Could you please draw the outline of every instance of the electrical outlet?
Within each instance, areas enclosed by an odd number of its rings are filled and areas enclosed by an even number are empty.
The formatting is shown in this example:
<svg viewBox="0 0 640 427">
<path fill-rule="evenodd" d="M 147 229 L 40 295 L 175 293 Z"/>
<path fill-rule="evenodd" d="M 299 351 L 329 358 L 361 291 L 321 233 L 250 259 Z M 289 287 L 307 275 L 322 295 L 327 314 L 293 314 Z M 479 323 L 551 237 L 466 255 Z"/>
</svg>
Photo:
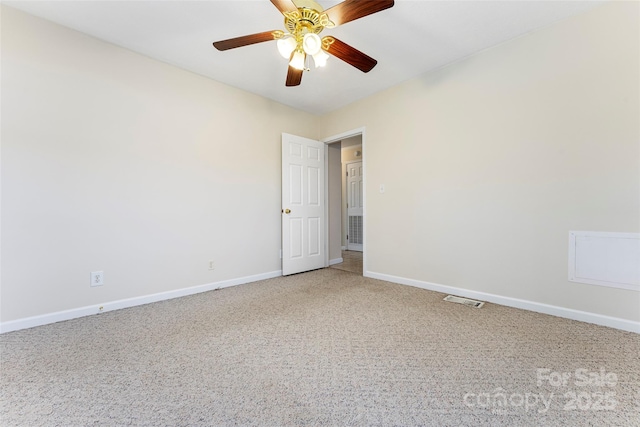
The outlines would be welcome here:
<svg viewBox="0 0 640 427">
<path fill-rule="evenodd" d="M 213 260 L 211 260 L 210 262 L 209 260 L 208 269 L 210 270 L 214 270 L 215 268 L 215 264 Z"/>
<path fill-rule="evenodd" d="M 95 272 L 91 272 L 91 278 L 90 285 L 91 287 L 95 287 L 104 285 L 104 275 L 103 271 L 97 271 Z"/>
</svg>

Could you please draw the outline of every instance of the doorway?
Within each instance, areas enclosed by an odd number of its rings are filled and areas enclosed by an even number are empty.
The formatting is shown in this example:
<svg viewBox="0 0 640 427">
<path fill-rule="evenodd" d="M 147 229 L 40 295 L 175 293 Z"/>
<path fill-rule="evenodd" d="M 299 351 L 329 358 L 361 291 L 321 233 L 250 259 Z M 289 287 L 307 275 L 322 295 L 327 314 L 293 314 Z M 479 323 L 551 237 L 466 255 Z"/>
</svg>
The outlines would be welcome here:
<svg viewBox="0 0 640 427">
<path fill-rule="evenodd" d="M 318 141 L 311 140 L 283 133 L 282 148 L 283 157 L 282 168 L 282 241 L 281 254 L 283 275 L 293 274 L 343 263 L 347 259 L 359 263 L 358 273 L 366 277 L 366 189 L 365 128 L 361 128 Z M 358 238 L 361 251 L 341 252 L 347 250 L 348 222 L 346 204 L 346 163 L 361 160 L 361 175 L 359 196 L 362 212 L 360 234 Z M 335 168 L 336 148 L 338 148 L 337 177 L 337 189 L 329 184 L 330 169 Z M 350 147 L 355 158 L 342 160 L 341 155 L 343 147 Z M 315 210 L 307 214 L 303 208 L 312 206 Z M 305 263 L 313 258 L 314 263 L 311 267 Z M 307 160 L 317 163 L 307 164 Z M 357 138 L 359 145 L 353 143 Z M 312 191 L 305 196 L 307 190 Z"/>
<path fill-rule="evenodd" d="M 365 194 L 364 189 L 365 183 L 364 174 L 365 170 L 364 151 L 364 128 L 323 140 L 327 145 L 327 166 L 326 170 L 327 182 L 327 258 L 329 267 L 364 275 L 365 270 Z"/>
</svg>

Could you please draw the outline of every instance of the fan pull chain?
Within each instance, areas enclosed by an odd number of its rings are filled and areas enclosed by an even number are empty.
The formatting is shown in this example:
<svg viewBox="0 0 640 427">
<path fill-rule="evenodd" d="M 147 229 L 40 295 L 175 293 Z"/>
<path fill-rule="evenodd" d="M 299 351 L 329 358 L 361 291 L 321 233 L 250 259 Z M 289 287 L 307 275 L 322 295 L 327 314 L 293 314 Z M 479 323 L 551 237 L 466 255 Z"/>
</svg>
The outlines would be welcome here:
<svg viewBox="0 0 640 427">
<path fill-rule="evenodd" d="M 305 54 L 305 58 L 304 71 L 311 71 L 310 68 L 310 63 L 309 65 L 310 58 L 309 60 L 309 55 Z"/>
</svg>

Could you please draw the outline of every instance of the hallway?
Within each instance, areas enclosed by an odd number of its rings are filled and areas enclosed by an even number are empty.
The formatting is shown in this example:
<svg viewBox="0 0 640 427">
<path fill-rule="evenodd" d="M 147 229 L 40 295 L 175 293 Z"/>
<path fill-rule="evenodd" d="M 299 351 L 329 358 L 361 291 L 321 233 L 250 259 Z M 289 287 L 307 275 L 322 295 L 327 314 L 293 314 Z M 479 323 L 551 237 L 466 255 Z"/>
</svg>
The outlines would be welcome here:
<svg viewBox="0 0 640 427">
<path fill-rule="evenodd" d="M 361 275 L 363 274 L 363 253 L 358 251 L 353 251 L 343 250 L 342 253 L 343 262 L 329 267 L 332 268 L 350 272 L 355 273 Z"/>
</svg>

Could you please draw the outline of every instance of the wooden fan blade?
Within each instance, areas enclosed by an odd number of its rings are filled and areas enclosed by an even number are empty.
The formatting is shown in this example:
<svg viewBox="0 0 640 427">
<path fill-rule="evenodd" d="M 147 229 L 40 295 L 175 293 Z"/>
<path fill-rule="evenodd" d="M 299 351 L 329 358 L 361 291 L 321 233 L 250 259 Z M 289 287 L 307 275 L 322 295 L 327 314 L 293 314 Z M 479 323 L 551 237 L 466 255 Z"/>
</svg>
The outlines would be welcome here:
<svg viewBox="0 0 640 427">
<path fill-rule="evenodd" d="M 323 39 L 323 49 L 328 53 L 342 60 L 364 72 L 367 73 L 377 65 L 377 61 L 362 52 L 343 42 L 331 36 L 328 36 Z M 329 45 L 325 50 L 324 48 L 325 45 Z"/>
<path fill-rule="evenodd" d="M 234 38 L 215 42 L 212 44 L 215 48 L 221 51 L 245 46 L 258 43 L 274 40 L 277 38 L 274 35 L 275 31 L 268 31 L 265 32 L 249 35 Z"/>
<path fill-rule="evenodd" d="M 346 0 L 324 11 L 336 26 L 382 11 L 395 5 L 393 0 Z"/>
<path fill-rule="evenodd" d="M 291 0 L 271 0 L 272 4 L 282 13 L 296 11 L 297 7 L 293 4 Z"/>
<path fill-rule="evenodd" d="M 300 85 L 302 78 L 303 70 L 299 70 L 290 66 L 289 65 L 287 74 L 286 85 L 287 87 L 296 86 Z"/>
</svg>

